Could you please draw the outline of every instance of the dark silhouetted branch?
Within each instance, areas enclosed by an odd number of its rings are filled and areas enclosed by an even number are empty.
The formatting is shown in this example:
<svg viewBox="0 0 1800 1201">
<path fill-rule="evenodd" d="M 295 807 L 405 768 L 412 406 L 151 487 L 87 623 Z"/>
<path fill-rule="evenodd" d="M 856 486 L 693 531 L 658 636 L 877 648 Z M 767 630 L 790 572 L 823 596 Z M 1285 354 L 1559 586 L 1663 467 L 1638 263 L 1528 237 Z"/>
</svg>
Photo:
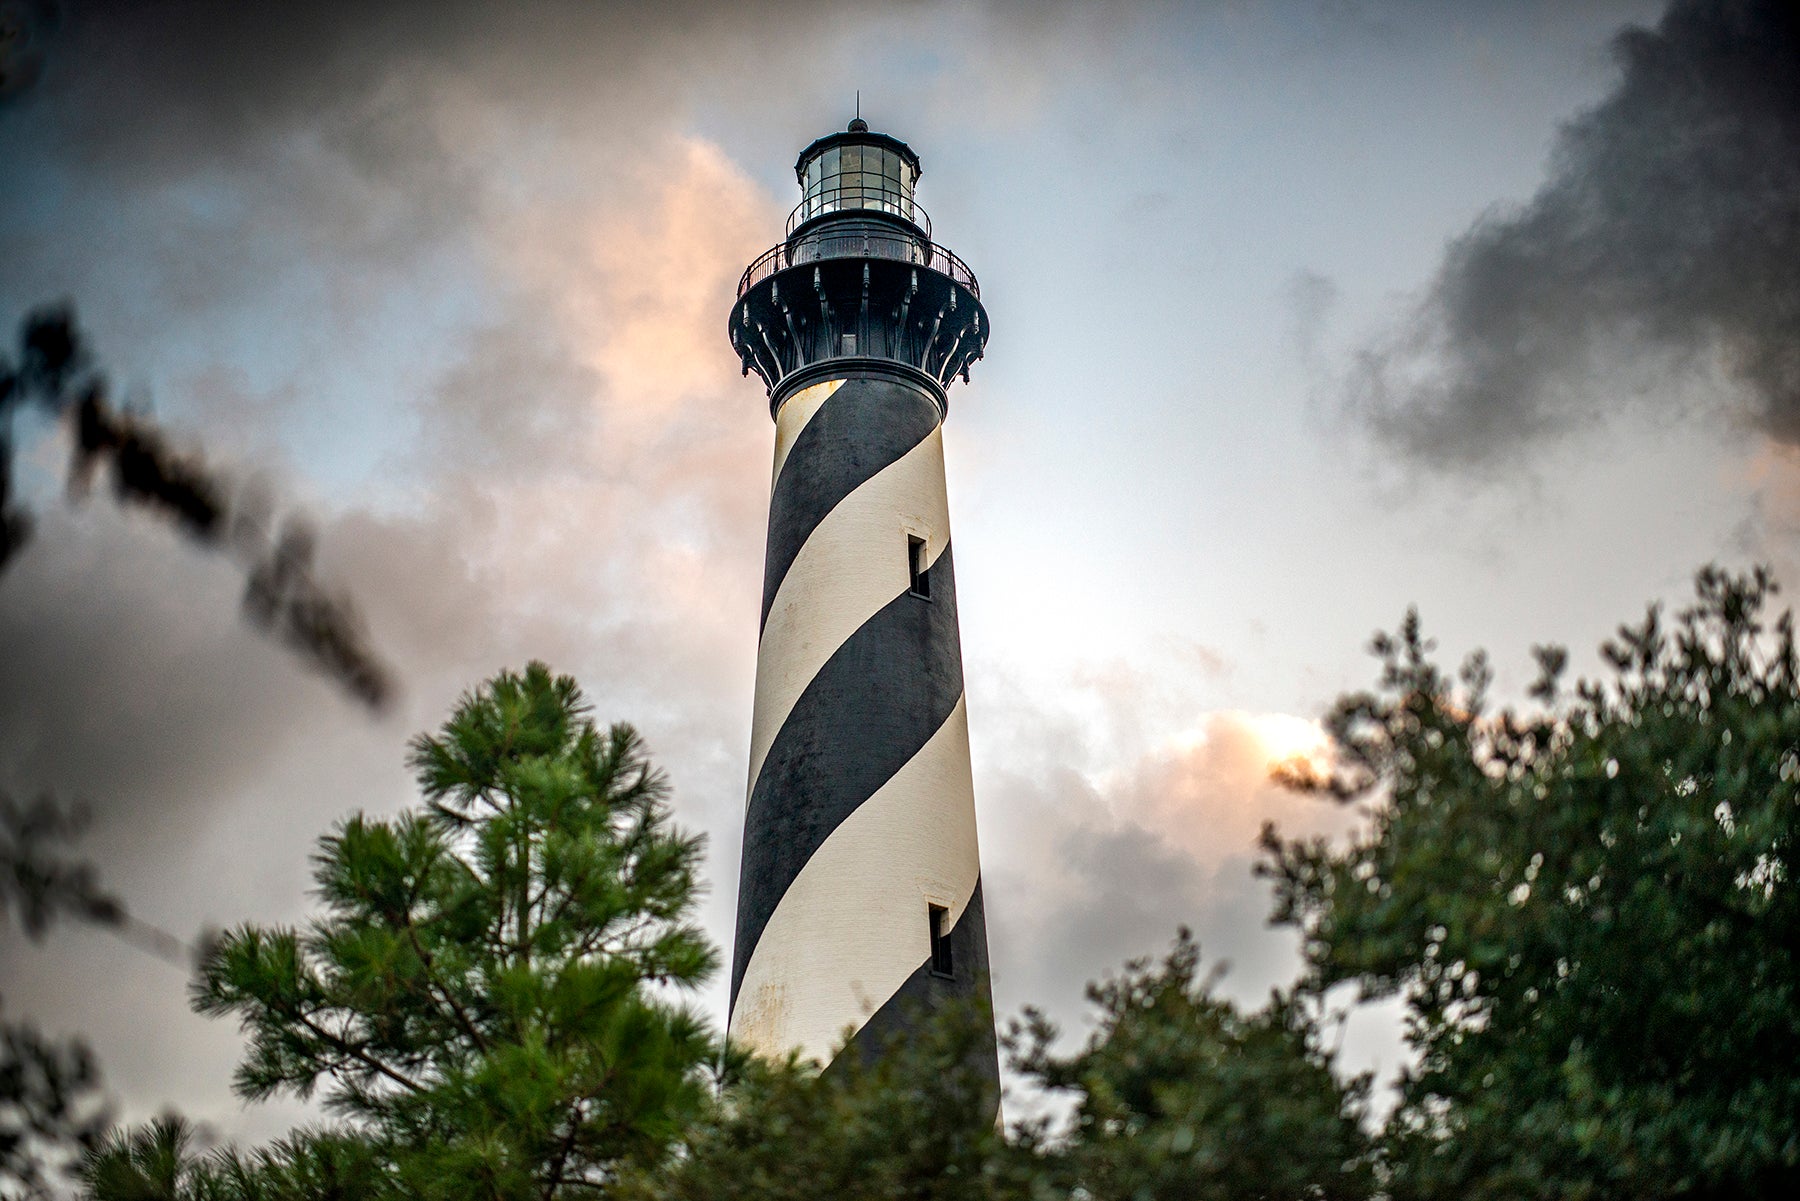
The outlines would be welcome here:
<svg viewBox="0 0 1800 1201">
<path fill-rule="evenodd" d="M 273 535 L 259 497 L 238 495 L 227 476 L 208 466 L 200 455 L 175 449 L 167 435 L 142 416 L 118 409 L 109 401 L 107 380 L 92 370 L 71 312 L 67 308 L 35 311 L 23 324 L 17 365 L 0 360 L 0 572 L 32 536 L 31 515 L 12 497 L 13 415 L 27 405 L 69 421 L 75 448 L 69 474 L 71 493 L 82 495 L 102 471 L 108 474 L 115 499 L 169 521 L 202 545 L 233 555 L 247 574 L 243 611 L 255 626 L 275 636 L 369 707 L 382 708 L 394 691 L 393 674 L 374 652 L 355 606 L 347 596 L 329 591 L 315 574 L 314 538 L 302 522 L 289 518 Z"/>
</svg>

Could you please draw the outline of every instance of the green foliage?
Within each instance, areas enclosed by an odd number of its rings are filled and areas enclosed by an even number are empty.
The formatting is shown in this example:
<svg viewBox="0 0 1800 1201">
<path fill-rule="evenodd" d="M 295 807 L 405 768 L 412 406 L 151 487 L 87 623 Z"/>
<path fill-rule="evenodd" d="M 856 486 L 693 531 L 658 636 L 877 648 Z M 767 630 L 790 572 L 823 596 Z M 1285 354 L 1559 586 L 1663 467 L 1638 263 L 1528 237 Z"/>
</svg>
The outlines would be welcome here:
<svg viewBox="0 0 1800 1201">
<path fill-rule="evenodd" d="M 1486 712 L 1487 663 L 1476 656 L 1453 682 L 1433 664 L 1415 614 L 1374 647 L 1385 663 L 1380 691 L 1344 698 L 1329 722 L 1340 760 L 1331 777 L 1309 785 L 1347 799 L 1375 798 L 1369 827 L 1345 849 L 1266 837 L 1265 869 L 1277 885 L 1278 917 L 1302 930 L 1313 990 L 1353 981 L 1365 996 L 1404 996 L 1416 1061 L 1383 1137 L 1393 1197 L 1683 1197 L 1783 1195 L 1800 1175 L 1800 1008 L 1793 867 L 1800 783 L 1800 703 L 1791 617 L 1763 625 L 1771 579 L 1700 572 L 1697 603 L 1669 625 L 1657 609 L 1602 648 L 1611 677 L 1561 693 L 1564 651 L 1540 647 L 1539 713 Z"/>
<path fill-rule="evenodd" d="M 505 672 L 466 697 L 438 736 L 415 739 L 411 756 L 427 806 L 390 821 L 354 816 L 321 841 L 314 872 L 324 913 L 303 929 L 244 926 L 223 935 L 205 955 L 192 997 L 199 1012 L 238 1017 L 251 1041 L 235 1083 L 245 1098 L 318 1094 L 343 1128 L 301 1135 L 249 1159 L 229 1156 L 196 1168 L 195 1181 L 233 1197 L 285 1196 L 278 1180 L 329 1171 L 356 1174 L 365 1196 L 513 1198 L 597 1195 L 625 1165 L 656 1157 L 686 1126 L 705 1099 L 701 1070 L 714 1046 L 705 1022 L 671 996 L 705 982 L 716 955 L 692 920 L 701 841 L 669 828 L 665 784 L 628 726 L 596 729 L 573 682 L 533 663 L 521 676 Z M 93 1160 L 91 1178 L 100 1197 L 129 1196 L 105 1188 L 115 1155 Z"/>
<path fill-rule="evenodd" d="M 870 1061 L 850 1055 L 829 1069 L 726 1059 L 717 1090 L 703 1087 L 708 1032 L 657 985 L 692 986 L 712 969 L 713 953 L 690 921 L 698 843 L 668 832 L 659 780 L 628 730 L 596 731 L 571 684 L 537 667 L 478 689 L 438 737 L 413 744 L 426 808 L 391 822 L 352 819 L 322 841 L 316 874 L 326 913 L 304 930 L 241 928 L 211 949 L 195 998 L 204 1011 L 237 1015 L 252 1037 L 238 1086 L 249 1097 L 318 1091 L 341 1122 L 253 1153 L 193 1154 L 178 1123 L 119 1137 L 88 1160 L 97 1196 L 192 1199 L 610 1196 L 632 1200 L 1161 1201 L 1165 1199 L 1688 1198 L 1784 1196 L 1800 1174 L 1800 941 L 1792 878 L 1800 786 L 1800 662 L 1787 616 L 1765 626 L 1770 579 L 1701 572 L 1697 604 L 1668 623 L 1656 609 L 1604 648 L 1609 678 L 1563 690 L 1564 651 L 1540 647 L 1534 711 L 1489 713 L 1487 661 L 1476 655 L 1454 678 L 1436 667 L 1415 615 L 1374 646 L 1384 665 L 1378 689 L 1342 699 L 1329 722 L 1337 750 L 1331 773 L 1293 783 L 1368 809 L 1368 823 L 1346 842 L 1263 840 L 1278 918 L 1303 934 L 1306 974 L 1253 1012 L 1218 997 L 1186 932 L 1162 961 L 1139 961 L 1090 991 L 1098 1022 L 1081 1049 L 1059 1054 L 1051 1026 L 1030 1010 L 1008 1039 L 1014 1071 L 1048 1096 L 1068 1099 L 1066 1118 L 998 1126 L 976 1054 L 992 1035 L 989 1015 L 949 1009 Z M 1322 1032 L 1327 997 L 1403 998 L 1414 1057 L 1386 1126 L 1371 1131 L 1369 1078 L 1340 1079 Z"/>
<path fill-rule="evenodd" d="M 193 1130 L 184 1120 L 165 1116 L 134 1132 L 114 1132 L 88 1156 L 87 1170 L 89 1183 L 98 1195 L 120 1201 L 183 1201 L 210 1196 L 210 1172 L 192 1156 Z"/>
<path fill-rule="evenodd" d="M 807 1201 L 848 1198 L 918 1201 L 1007 1201 L 1032 1197 L 1030 1163 L 1006 1142 L 995 1121 L 996 1099 L 983 1059 L 992 1054 L 992 1017 L 985 1007 L 946 1005 L 930 1016 L 922 1015 L 910 1038 L 892 1041 L 877 1056 L 840 1055 L 822 1075 L 809 1065 L 751 1060 L 732 1063 L 725 1086 L 707 1118 L 692 1129 L 680 1153 L 657 1169 L 639 1175 L 623 1195 L 635 1201 L 730 1201 L 751 1196 L 762 1201 Z"/>
<path fill-rule="evenodd" d="M 734 1073 L 711 1116 L 694 1130 L 679 1156 L 633 1182 L 632 1201 L 717 1201 L 745 1197 L 783 1201 L 1065 1201 L 1076 1198 L 1140 1201 L 1272 1198 L 1368 1198 L 1373 1190 L 1372 1149 L 1361 1123 L 1369 1081 L 1338 1082 L 1306 1009 L 1281 995 L 1250 1015 L 1212 994 L 1213 979 L 1198 979 L 1199 950 L 1185 932 L 1164 961 L 1129 963 L 1122 975 L 1088 991 L 1098 1009 L 1096 1029 L 1081 1051 L 1060 1056 L 1051 1049 L 1057 1032 L 1032 1012 L 1008 1035 L 1014 1069 L 1037 1088 L 1073 1101 L 1070 1121 L 1016 1121 L 1009 1135 L 995 1126 L 991 1087 L 978 1065 L 992 1027 L 986 1011 L 953 1007 L 920 1018 L 909 1040 L 893 1044 L 868 1063 L 852 1054 L 820 1075 L 796 1064 L 747 1063 Z"/>
<path fill-rule="evenodd" d="M 246 1156 L 228 1148 L 205 1155 L 195 1154 L 195 1130 L 181 1118 L 164 1117 L 136 1130 L 116 1132 L 87 1155 L 85 1172 L 94 1195 L 119 1201 L 350 1201 L 394 1195 L 392 1174 L 371 1140 L 342 1132 L 306 1129 Z"/>
<path fill-rule="evenodd" d="M 1362 1125 L 1370 1080 L 1361 1076 L 1345 1084 L 1335 1075 L 1312 1009 L 1301 999 L 1276 993 L 1265 1008 L 1248 1014 L 1211 992 L 1217 977 L 1199 978 L 1200 949 L 1185 930 L 1160 964 L 1136 960 L 1118 977 L 1090 987 L 1088 997 L 1100 1008 L 1097 1028 L 1082 1051 L 1066 1057 L 1050 1053 L 1053 1030 L 1035 1014 L 1014 1035 L 1018 1066 L 1048 1089 L 1070 1092 L 1076 1100 L 1072 1128 L 1041 1167 L 1056 1196 L 1162 1201 L 1203 1201 L 1248 1198 L 1367 1198 L 1373 1190 L 1373 1149 Z"/>
</svg>

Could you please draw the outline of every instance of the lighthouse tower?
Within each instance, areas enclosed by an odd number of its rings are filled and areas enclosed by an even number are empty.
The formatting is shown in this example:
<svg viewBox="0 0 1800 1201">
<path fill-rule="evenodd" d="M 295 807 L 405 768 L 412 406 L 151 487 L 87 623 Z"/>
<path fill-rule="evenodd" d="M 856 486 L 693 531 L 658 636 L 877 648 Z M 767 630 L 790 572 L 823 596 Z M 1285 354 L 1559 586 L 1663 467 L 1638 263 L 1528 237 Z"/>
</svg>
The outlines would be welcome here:
<svg viewBox="0 0 1800 1201">
<path fill-rule="evenodd" d="M 825 1063 L 848 1030 L 865 1055 L 904 1028 L 913 1015 L 951 999 L 988 998 L 987 953 L 942 441 L 948 385 L 982 356 L 989 330 L 977 282 L 966 264 L 933 241 L 929 219 L 913 198 L 921 159 L 904 143 L 859 121 L 806 147 L 795 166 L 803 197 L 788 220 L 786 238 L 750 265 L 740 282 L 728 334 L 745 368 L 766 383 L 776 434 L 731 996 L 730 1036 L 741 1046 L 774 1057 L 794 1050 Z"/>
</svg>

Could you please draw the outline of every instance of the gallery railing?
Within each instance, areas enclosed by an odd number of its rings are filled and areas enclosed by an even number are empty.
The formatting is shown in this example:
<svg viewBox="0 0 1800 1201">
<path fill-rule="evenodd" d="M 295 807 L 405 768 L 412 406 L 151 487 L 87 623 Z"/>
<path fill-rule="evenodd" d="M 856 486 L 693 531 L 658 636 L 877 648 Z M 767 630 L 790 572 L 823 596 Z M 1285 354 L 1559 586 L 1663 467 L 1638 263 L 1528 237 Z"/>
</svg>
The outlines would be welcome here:
<svg viewBox="0 0 1800 1201">
<path fill-rule="evenodd" d="M 756 284 L 786 269 L 827 260 L 850 258 L 879 259 L 910 263 L 945 275 L 979 298 L 980 289 L 972 270 L 957 255 L 927 239 L 882 221 L 849 219 L 824 223 L 774 247 L 757 258 L 742 275 L 737 292 L 740 298 Z"/>
<path fill-rule="evenodd" d="M 790 238 L 798 227 L 816 218 L 835 213 L 868 211 L 892 214 L 920 227 L 930 238 L 931 226 L 929 216 L 910 194 L 891 181 L 864 173 L 846 173 L 826 177 L 822 185 L 815 185 L 791 212 L 785 227 Z"/>
</svg>

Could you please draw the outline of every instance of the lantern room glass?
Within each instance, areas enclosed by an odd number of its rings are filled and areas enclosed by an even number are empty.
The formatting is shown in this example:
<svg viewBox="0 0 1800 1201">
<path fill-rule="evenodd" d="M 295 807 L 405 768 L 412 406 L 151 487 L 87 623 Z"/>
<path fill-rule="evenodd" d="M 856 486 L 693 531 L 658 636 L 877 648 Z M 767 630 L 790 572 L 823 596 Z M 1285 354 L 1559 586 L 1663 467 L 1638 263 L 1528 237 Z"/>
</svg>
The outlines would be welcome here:
<svg viewBox="0 0 1800 1201">
<path fill-rule="evenodd" d="M 846 143 L 826 148 L 805 165 L 801 220 L 809 220 L 825 214 L 847 210 L 871 210 L 893 214 L 909 221 L 916 221 L 914 203 L 915 171 L 897 151 L 882 145 Z"/>
</svg>

